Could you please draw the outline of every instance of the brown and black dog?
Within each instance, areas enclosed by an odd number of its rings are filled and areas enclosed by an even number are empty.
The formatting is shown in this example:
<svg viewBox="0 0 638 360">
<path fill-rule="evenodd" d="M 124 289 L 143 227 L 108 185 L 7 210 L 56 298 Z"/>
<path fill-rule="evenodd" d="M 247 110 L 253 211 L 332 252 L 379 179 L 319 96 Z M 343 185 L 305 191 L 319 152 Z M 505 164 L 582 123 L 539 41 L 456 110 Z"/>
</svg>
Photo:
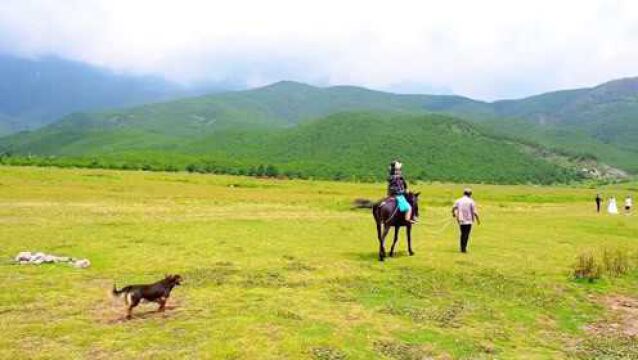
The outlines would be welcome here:
<svg viewBox="0 0 638 360">
<path fill-rule="evenodd" d="M 128 306 L 126 319 L 131 319 L 132 309 L 138 305 L 141 300 L 158 303 L 159 305 L 158 311 L 164 311 L 165 306 L 171 292 L 174 287 L 181 284 L 182 278 L 180 275 L 166 275 L 165 278 L 155 283 L 146 285 L 132 285 L 126 286 L 119 290 L 117 290 L 116 285 L 113 286 L 112 295 L 116 297 L 124 296 L 125 303 Z"/>
</svg>

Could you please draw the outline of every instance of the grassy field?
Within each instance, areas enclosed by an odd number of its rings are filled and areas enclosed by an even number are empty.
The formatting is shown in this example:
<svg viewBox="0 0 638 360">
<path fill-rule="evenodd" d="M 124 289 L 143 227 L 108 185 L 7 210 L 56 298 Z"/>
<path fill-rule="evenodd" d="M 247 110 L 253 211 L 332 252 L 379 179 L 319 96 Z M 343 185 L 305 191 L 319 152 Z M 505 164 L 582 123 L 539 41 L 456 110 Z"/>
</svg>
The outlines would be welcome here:
<svg viewBox="0 0 638 360">
<path fill-rule="evenodd" d="M 611 297 L 638 298 L 637 269 L 618 277 L 605 276 L 594 283 L 572 280 L 570 273 L 580 252 L 620 249 L 635 264 L 638 259 L 638 216 L 596 215 L 592 200 L 597 189 L 621 199 L 629 192 L 638 192 L 636 183 L 601 189 L 474 185 L 484 224 L 475 228 L 467 255 L 458 253 L 457 228 L 446 226 L 450 205 L 464 186 L 451 184 L 418 184 L 413 187 L 422 192 L 422 223 L 414 229 L 415 257 L 405 256 L 405 240 L 401 239 L 398 256 L 383 263 L 377 262 L 374 223 L 368 210 L 351 210 L 351 201 L 358 197 L 375 199 L 384 193 L 384 185 L 275 180 L 190 174 L 0 167 L 0 358 L 88 358 L 103 359 L 160 358 L 269 359 L 294 358 L 339 359 L 505 358 L 630 358 L 638 354 L 636 340 L 613 333 L 587 331 L 587 325 L 613 322 L 614 312 L 605 305 Z M 180 273 L 186 281 L 174 291 L 165 314 L 154 313 L 155 305 L 142 305 L 135 310 L 133 320 L 123 321 L 124 306 L 107 295 L 112 286 L 156 281 L 166 273 Z M 63 265 L 14 265 L 11 258 L 26 250 L 90 258 L 92 267 L 82 270 Z"/>
</svg>

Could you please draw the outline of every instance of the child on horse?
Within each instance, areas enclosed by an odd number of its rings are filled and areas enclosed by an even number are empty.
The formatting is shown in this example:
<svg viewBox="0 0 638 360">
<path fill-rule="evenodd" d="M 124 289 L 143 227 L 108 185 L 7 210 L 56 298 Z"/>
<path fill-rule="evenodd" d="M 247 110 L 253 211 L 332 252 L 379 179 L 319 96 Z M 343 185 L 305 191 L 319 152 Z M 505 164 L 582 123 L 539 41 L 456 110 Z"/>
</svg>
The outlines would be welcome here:
<svg viewBox="0 0 638 360">
<path fill-rule="evenodd" d="M 388 183 L 388 196 L 391 196 L 395 198 L 399 211 L 405 213 L 405 220 L 412 224 L 416 223 L 416 219 L 412 219 L 412 207 L 404 196 L 407 191 L 407 183 L 403 177 L 401 172 L 402 164 L 398 161 L 393 161 L 390 165 Z"/>
</svg>

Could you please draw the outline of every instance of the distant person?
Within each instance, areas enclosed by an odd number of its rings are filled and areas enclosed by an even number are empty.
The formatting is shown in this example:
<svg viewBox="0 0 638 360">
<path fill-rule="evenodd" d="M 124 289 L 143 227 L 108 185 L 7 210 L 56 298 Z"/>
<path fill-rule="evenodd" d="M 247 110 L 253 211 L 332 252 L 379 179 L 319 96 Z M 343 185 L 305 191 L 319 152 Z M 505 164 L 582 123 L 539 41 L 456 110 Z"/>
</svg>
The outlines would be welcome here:
<svg viewBox="0 0 638 360">
<path fill-rule="evenodd" d="M 471 197 L 472 193 L 471 189 L 465 188 L 463 193 L 463 197 L 462 197 L 456 201 L 452 209 L 452 216 L 456 218 L 460 228 L 460 251 L 466 254 L 472 225 L 475 219 L 478 225 L 480 221 L 475 202 Z"/>
<path fill-rule="evenodd" d="M 608 213 L 611 214 L 618 214 L 618 208 L 617 210 L 616 200 L 614 196 L 612 196 L 609 198 L 608 209 Z"/>
<path fill-rule="evenodd" d="M 414 224 L 418 220 L 412 218 L 412 207 L 406 199 L 404 195 L 408 190 L 408 186 L 406 181 L 402 175 L 402 164 L 397 160 L 391 162 L 389 169 L 388 186 L 388 195 L 394 197 L 395 197 L 399 212 L 405 213 L 405 220 L 410 223 Z"/>
<path fill-rule="evenodd" d="M 601 209 L 601 207 L 603 199 L 600 193 L 599 192 L 596 196 L 595 201 L 596 203 L 597 213 L 600 213 Z"/>
<path fill-rule="evenodd" d="M 625 199 L 624 207 L 625 209 L 625 213 L 628 214 L 630 213 L 633 205 L 632 197 L 629 194 Z"/>
</svg>

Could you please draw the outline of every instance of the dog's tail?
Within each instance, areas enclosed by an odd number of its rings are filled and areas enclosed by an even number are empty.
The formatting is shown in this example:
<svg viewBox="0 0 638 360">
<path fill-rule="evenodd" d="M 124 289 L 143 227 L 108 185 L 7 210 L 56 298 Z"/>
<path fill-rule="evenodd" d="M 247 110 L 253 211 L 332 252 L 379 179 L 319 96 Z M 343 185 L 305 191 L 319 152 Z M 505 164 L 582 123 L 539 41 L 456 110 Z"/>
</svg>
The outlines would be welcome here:
<svg viewBox="0 0 638 360">
<path fill-rule="evenodd" d="M 114 297 L 119 297 L 123 294 L 127 293 L 130 287 L 123 287 L 122 289 L 118 290 L 117 289 L 115 282 L 113 285 L 113 290 L 112 288 L 111 295 Z"/>
</svg>

